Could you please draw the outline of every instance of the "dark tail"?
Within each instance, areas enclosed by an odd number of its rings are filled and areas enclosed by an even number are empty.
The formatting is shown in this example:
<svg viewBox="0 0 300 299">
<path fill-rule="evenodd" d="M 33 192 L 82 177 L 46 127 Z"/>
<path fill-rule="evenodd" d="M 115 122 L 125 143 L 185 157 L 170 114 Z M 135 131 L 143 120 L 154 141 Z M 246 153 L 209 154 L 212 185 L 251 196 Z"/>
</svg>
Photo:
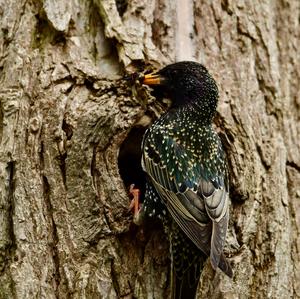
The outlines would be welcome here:
<svg viewBox="0 0 300 299">
<path fill-rule="evenodd" d="M 197 288 L 204 263 L 207 258 L 206 256 L 203 256 L 203 259 L 200 259 L 197 261 L 186 270 L 180 278 L 176 273 L 176 271 L 173 271 L 173 278 L 172 299 L 194 299 L 196 296 Z"/>
<path fill-rule="evenodd" d="M 171 235 L 172 266 L 172 299 L 194 299 L 196 295 L 197 289 L 198 284 L 203 267 L 206 260 L 207 256 L 198 249 L 195 245 L 184 233 L 177 225 L 173 225 L 173 229 Z"/>
</svg>

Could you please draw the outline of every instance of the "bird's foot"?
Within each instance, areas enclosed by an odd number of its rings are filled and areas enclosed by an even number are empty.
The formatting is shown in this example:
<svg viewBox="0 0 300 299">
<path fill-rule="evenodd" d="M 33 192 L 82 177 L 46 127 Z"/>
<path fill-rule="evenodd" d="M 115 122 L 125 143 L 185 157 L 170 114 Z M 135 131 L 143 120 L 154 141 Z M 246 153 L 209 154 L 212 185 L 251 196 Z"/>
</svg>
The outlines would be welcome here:
<svg viewBox="0 0 300 299">
<path fill-rule="evenodd" d="M 130 195 L 132 195 L 133 199 L 132 199 L 130 204 L 129 209 L 134 211 L 134 215 L 137 215 L 140 209 L 140 201 L 139 203 L 140 190 L 136 188 L 134 184 L 131 184 L 129 190 Z"/>
<path fill-rule="evenodd" d="M 141 211 L 142 209 L 140 201 L 140 191 L 137 187 L 136 189 L 134 184 L 131 184 L 129 189 L 129 193 L 133 198 L 129 206 L 129 210 L 133 210 L 133 221 L 136 225 L 140 225 L 142 221 L 142 215 Z"/>
</svg>

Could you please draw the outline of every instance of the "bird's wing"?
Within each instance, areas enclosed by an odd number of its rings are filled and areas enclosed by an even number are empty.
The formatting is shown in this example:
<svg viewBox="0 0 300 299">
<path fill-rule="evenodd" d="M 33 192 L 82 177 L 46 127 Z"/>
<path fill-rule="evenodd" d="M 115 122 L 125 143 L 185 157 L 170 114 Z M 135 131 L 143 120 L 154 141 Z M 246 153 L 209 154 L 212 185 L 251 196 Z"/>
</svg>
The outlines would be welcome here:
<svg viewBox="0 0 300 299">
<path fill-rule="evenodd" d="M 172 216 L 181 228 L 194 243 L 205 253 L 210 256 L 211 262 L 214 268 L 219 267 L 229 275 L 232 274 L 230 266 L 226 261 L 222 253 L 225 240 L 228 222 L 228 192 L 226 186 L 227 177 L 225 172 L 220 172 L 211 163 L 209 168 L 195 157 L 194 152 L 184 147 L 171 137 L 161 136 L 158 133 L 151 142 L 144 141 L 143 163 L 143 167 L 150 177 L 153 184 L 160 195 L 165 202 Z"/>
</svg>

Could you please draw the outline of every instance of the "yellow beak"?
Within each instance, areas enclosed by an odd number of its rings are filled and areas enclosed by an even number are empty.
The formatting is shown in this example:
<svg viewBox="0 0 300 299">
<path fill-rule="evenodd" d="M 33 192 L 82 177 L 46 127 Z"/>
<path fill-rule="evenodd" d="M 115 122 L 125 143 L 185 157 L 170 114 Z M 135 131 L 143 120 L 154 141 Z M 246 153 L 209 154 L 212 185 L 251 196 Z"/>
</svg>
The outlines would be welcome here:
<svg viewBox="0 0 300 299">
<path fill-rule="evenodd" d="M 144 76 L 143 84 L 150 85 L 160 85 L 161 83 L 161 78 L 158 74 L 154 73 L 150 74 L 148 74 Z"/>
</svg>

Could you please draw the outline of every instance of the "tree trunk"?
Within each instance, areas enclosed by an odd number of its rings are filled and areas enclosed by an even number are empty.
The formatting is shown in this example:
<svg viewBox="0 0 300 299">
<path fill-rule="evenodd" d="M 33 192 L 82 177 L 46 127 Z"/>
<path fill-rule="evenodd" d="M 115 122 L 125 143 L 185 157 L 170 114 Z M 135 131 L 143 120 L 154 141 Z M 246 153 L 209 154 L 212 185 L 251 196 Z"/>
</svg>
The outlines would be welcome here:
<svg viewBox="0 0 300 299">
<path fill-rule="evenodd" d="M 234 278 L 230 279 L 219 271 L 213 271 L 207 262 L 199 286 L 199 298 L 300 298 L 300 261 L 299 246 L 300 210 L 300 126 L 299 122 L 300 42 L 299 24 L 300 4 L 298 0 L 257 1 L 111 0 L 77 1 L 59 0 L 30 1 L 20 0 L 0 0 L 0 279 L 0 298 L 168 298 L 170 291 L 170 264 L 168 240 L 159 223 L 146 223 L 140 227 L 133 225 L 129 205 L 128 186 L 141 172 L 138 162 L 141 137 L 146 127 L 163 109 L 151 99 L 147 104 L 148 90 L 131 88 L 121 77 L 127 72 L 138 70 L 145 66 L 157 66 L 184 59 L 193 59 L 206 65 L 218 83 L 220 95 L 216 124 L 227 152 L 231 173 L 231 217 L 225 253 L 233 263 Z"/>
</svg>

